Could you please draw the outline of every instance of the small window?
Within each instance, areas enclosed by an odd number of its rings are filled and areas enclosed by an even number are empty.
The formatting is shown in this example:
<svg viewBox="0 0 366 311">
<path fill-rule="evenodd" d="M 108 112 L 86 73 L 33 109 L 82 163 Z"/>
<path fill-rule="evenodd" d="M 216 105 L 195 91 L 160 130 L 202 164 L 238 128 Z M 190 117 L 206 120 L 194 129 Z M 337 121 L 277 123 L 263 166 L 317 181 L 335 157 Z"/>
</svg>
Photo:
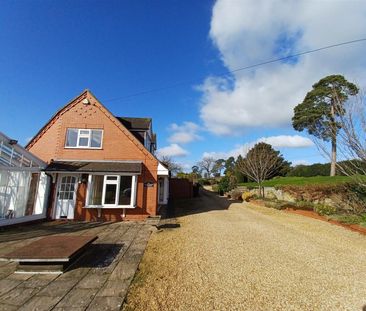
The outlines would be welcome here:
<svg viewBox="0 0 366 311">
<path fill-rule="evenodd" d="M 98 149 L 102 147 L 102 142 L 103 130 L 97 129 L 80 129 L 68 128 L 67 130 L 65 147 L 70 148 L 93 148 Z"/>
</svg>

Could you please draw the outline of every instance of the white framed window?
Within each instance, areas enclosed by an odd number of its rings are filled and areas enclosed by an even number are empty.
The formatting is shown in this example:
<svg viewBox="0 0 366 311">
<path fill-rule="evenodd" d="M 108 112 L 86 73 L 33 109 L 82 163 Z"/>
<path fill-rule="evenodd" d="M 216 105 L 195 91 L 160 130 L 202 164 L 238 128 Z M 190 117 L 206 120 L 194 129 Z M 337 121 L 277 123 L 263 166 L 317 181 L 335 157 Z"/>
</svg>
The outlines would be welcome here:
<svg viewBox="0 0 366 311">
<path fill-rule="evenodd" d="M 84 129 L 68 128 L 66 134 L 65 148 L 82 148 L 97 149 L 101 149 L 102 147 L 103 133 L 103 129 Z"/>
<path fill-rule="evenodd" d="M 89 175 L 88 181 L 86 207 L 91 208 L 95 207 L 100 208 L 134 208 L 136 205 L 137 183 L 137 175 Z"/>
</svg>

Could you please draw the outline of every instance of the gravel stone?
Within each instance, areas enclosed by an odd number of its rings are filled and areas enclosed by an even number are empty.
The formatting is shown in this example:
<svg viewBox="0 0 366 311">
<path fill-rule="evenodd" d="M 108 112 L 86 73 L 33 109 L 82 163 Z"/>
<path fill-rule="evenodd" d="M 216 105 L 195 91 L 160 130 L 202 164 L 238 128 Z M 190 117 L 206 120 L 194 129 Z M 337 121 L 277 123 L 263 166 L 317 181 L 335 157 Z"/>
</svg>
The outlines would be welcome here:
<svg viewBox="0 0 366 311">
<path fill-rule="evenodd" d="M 231 203 L 227 200 L 205 191 L 201 197 L 186 202 L 186 215 L 177 218 L 181 228 L 157 231 L 153 234 L 132 285 L 123 310 L 302 310 L 361 310 L 366 304 L 366 237 L 362 235 L 322 221 L 254 205 L 238 203 Z"/>
</svg>

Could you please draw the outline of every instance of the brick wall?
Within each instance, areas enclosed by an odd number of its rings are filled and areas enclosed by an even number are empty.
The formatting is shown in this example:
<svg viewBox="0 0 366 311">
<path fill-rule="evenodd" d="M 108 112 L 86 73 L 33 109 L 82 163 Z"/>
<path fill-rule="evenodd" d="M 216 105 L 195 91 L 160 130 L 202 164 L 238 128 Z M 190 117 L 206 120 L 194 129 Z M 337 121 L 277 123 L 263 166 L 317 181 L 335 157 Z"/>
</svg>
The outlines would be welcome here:
<svg viewBox="0 0 366 311">
<path fill-rule="evenodd" d="M 157 173 L 158 161 L 150 154 L 145 149 L 129 131 L 122 126 L 120 122 L 113 117 L 89 92 L 85 92 L 61 110 L 49 123 L 42 131 L 27 147 L 28 150 L 46 162 L 53 160 L 141 160 L 143 164 L 142 174 L 138 177 L 137 200 L 137 207 L 134 209 L 126 209 L 127 219 L 140 219 L 150 215 L 155 215 L 157 211 L 157 202 L 158 198 L 157 187 Z M 67 128 L 90 128 L 103 129 L 103 142 L 102 149 L 71 149 L 65 148 L 66 132 Z M 77 195 L 77 200 L 75 210 L 75 219 L 82 220 L 96 220 L 97 210 L 83 208 L 85 204 L 86 188 L 86 184 L 79 184 Z M 102 214 L 103 219 L 112 221 L 121 220 L 122 209 L 103 209 Z M 143 186 L 147 182 L 154 182 L 154 187 L 147 188 Z M 85 105 L 81 102 L 86 98 L 90 101 L 90 105 Z M 49 211 L 50 216 L 53 213 Z"/>
</svg>

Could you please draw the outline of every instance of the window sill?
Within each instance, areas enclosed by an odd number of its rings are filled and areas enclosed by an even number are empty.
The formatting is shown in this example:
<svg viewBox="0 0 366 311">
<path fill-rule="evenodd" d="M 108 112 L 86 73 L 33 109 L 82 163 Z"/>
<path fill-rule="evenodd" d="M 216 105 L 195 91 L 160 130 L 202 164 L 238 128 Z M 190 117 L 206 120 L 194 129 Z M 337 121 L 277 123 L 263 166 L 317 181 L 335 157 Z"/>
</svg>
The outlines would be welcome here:
<svg viewBox="0 0 366 311">
<path fill-rule="evenodd" d="M 103 150 L 103 148 L 101 147 L 70 147 L 64 146 L 64 149 L 77 149 L 92 150 Z"/>
<path fill-rule="evenodd" d="M 89 206 L 85 206 L 82 208 L 94 209 L 98 208 L 103 209 L 131 209 L 136 208 L 136 206 L 128 205 L 109 205 L 111 206 L 106 205 L 102 206 L 103 205 L 87 205 Z"/>
</svg>

